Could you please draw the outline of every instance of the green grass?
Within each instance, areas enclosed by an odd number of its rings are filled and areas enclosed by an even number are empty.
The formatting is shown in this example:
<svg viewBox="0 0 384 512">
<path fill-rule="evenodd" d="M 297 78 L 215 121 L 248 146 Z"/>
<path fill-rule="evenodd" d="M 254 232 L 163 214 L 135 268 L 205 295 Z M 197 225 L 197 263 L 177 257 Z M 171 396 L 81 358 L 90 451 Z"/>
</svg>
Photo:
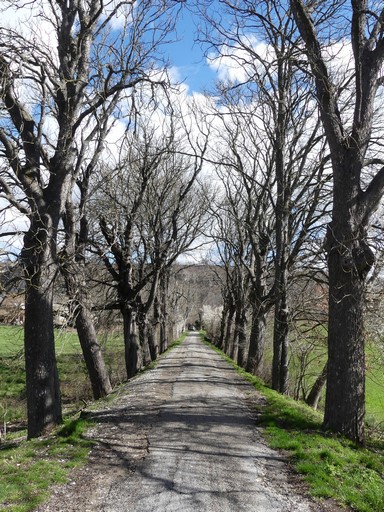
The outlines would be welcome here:
<svg viewBox="0 0 384 512">
<path fill-rule="evenodd" d="M 0 443 L 0 510 L 5 509 L 11 512 L 28 512 L 33 510 L 48 497 L 50 486 L 66 482 L 71 469 L 86 462 L 92 443 L 84 437 L 84 433 L 90 425 L 89 421 L 82 419 L 76 419 L 77 415 L 68 416 L 63 425 L 51 435 L 43 438 L 26 441 L 26 431 L 11 432 L 7 435 L 6 442 Z M 23 399 L 25 383 L 22 351 L 22 338 L 20 328 L 0 328 L 0 362 L 8 371 L 0 373 L 0 405 L 4 404 L 8 414 L 6 420 L 19 418 L 15 413 Z M 56 332 L 57 355 L 63 398 L 69 409 L 76 409 L 76 401 L 91 397 L 88 381 L 80 351 L 78 339 L 74 332 Z M 124 350 L 122 338 L 109 334 L 108 339 L 101 339 L 107 364 L 114 383 L 118 384 L 124 380 L 125 372 L 122 367 L 124 363 Z M 180 344 L 185 337 L 185 333 L 169 347 L 172 348 Z M 109 403 L 119 396 L 118 392 L 103 400 Z M 0 429 L 3 429 L 2 420 L 0 416 Z"/>
<path fill-rule="evenodd" d="M 4 421 L 10 424 L 24 420 L 26 416 L 25 385 L 25 373 L 23 349 L 23 332 L 21 327 L 5 326 L 0 326 L 0 430 Z M 58 330 L 55 334 L 57 362 L 61 385 L 62 400 L 65 409 L 75 410 L 88 401 L 92 400 L 92 392 L 85 364 L 76 332 L 71 330 Z M 113 386 L 125 381 L 124 348 L 122 336 L 116 335 L 110 333 L 108 337 L 100 340 Z"/>
<path fill-rule="evenodd" d="M 304 388 L 306 397 L 326 362 L 326 331 L 321 325 L 305 333 L 294 330 L 290 345 L 290 359 L 289 363 L 290 383 L 290 393 L 292 397 L 299 378 L 300 372 L 304 372 L 299 398 L 302 398 L 302 392 Z M 384 341 L 368 339 L 366 350 L 366 418 L 367 424 L 372 432 L 380 430 L 384 433 Z M 268 332 L 265 354 L 266 369 L 272 367 L 273 348 L 272 343 L 272 333 Z M 319 405 L 320 410 L 324 407 L 325 387 L 324 387 Z M 308 325 L 300 326 L 304 331 Z"/>
<path fill-rule="evenodd" d="M 372 431 L 380 429 L 384 433 L 384 359 L 383 346 L 378 345 L 378 343 L 368 342 L 366 350 L 366 364 L 367 368 L 366 377 L 366 420 L 369 427 Z M 306 348 L 304 343 L 301 351 L 298 343 L 292 345 L 292 352 L 290 362 L 290 379 L 292 383 L 290 391 L 293 396 L 293 382 L 297 381 L 300 370 L 300 356 L 307 355 L 305 359 L 305 374 L 302 383 L 307 395 L 312 386 L 326 362 L 326 346 L 320 342 L 314 343 L 312 349 L 305 353 Z M 325 387 L 324 387 L 319 407 L 323 409 L 324 403 Z M 272 361 L 272 347 L 269 356 L 268 363 L 271 367 Z"/>
<path fill-rule="evenodd" d="M 376 343 L 369 343 L 367 349 L 367 367 L 366 390 L 366 397 L 367 419 L 369 426 L 375 428 L 379 427 L 384 432 L 384 363 L 383 342 L 381 346 Z"/>
<path fill-rule="evenodd" d="M 0 429 L 2 429 L 4 422 L 19 420 L 25 417 L 25 377 L 23 347 L 23 332 L 21 327 L 1 326 L 0 329 Z"/>
<path fill-rule="evenodd" d="M 5 358 L 9 357 L 13 357 L 23 351 L 23 328 L 16 326 L 5 326 L 1 325 L 0 328 L 0 357 Z"/>
<path fill-rule="evenodd" d="M 282 396 L 265 386 L 260 380 L 234 365 L 240 373 L 267 397 L 267 405 L 263 408 L 260 420 L 273 447 L 288 452 L 293 465 L 307 483 L 312 495 L 320 498 L 334 498 L 342 504 L 350 506 L 358 512 L 384 512 L 384 445 L 377 443 L 366 449 L 358 447 L 349 441 L 321 431 L 321 414 L 302 404 Z M 91 447 L 89 442 L 82 435 L 88 424 L 84 420 L 68 421 L 54 436 L 44 439 L 14 443 L 0 444 L 0 509 L 4 507 L 11 512 L 27 512 L 33 510 L 48 494 L 49 485 L 65 481 L 71 468 L 84 462 Z M 0 330 L 0 405 L 23 402 L 24 385 L 21 329 L 17 327 L 2 328 Z M 64 398 L 70 407 L 75 408 L 76 400 L 83 400 L 89 386 L 76 335 L 71 332 L 64 332 L 57 335 L 57 350 L 60 375 L 63 380 Z M 115 364 L 117 358 L 122 365 L 123 344 L 121 338 L 115 337 L 102 340 L 107 363 L 116 382 L 123 379 L 123 369 Z M 371 408 L 377 395 L 379 407 L 382 402 L 382 376 L 377 365 L 376 376 L 379 381 L 376 393 L 372 394 Z M 181 344 L 181 338 L 174 345 Z"/>
<path fill-rule="evenodd" d="M 267 398 L 267 405 L 260 408 L 260 424 L 264 427 L 270 446 L 288 453 L 293 466 L 308 485 L 309 491 L 313 496 L 320 499 L 331 498 L 358 512 L 384 512 L 384 442 L 368 443 L 369 448 L 363 448 L 341 437 L 321 431 L 322 415 L 304 404 L 281 395 L 267 387 L 259 379 L 244 371 L 221 351 L 213 347 L 219 353 L 229 362 L 257 389 Z"/>
<path fill-rule="evenodd" d="M 71 469 L 84 463 L 92 446 L 91 442 L 83 437 L 83 433 L 91 424 L 80 418 L 79 420 L 68 420 L 54 435 L 44 438 L 0 445 L 0 509 L 5 508 L 11 512 L 28 512 L 33 510 L 48 497 L 50 485 L 66 482 Z"/>
<path fill-rule="evenodd" d="M 383 369 L 368 371 L 366 382 L 366 397 L 367 419 L 370 423 L 377 425 L 381 425 L 383 431 L 384 429 L 384 373 Z"/>
</svg>

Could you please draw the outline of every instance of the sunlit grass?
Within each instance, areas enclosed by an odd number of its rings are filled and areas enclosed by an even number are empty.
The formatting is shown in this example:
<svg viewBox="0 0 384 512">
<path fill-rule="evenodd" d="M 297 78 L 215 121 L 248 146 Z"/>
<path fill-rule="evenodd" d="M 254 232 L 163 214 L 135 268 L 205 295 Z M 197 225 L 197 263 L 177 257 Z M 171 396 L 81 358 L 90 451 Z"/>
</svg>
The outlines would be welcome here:
<svg viewBox="0 0 384 512">
<path fill-rule="evenodd" d="M 4 421 L 8 424 L 25 419 L 26 415 L 25 386 L 25 373 L 23 343 L 23 331 L 21 326 L 0 326 L 0 430 Z M 73 329 L 55 331 L 56 355 L 61 387 L 61 394 L 64 407 L 74 410 L 84 404 L 84 401 L 92 400 L 92 391 L 77 334 Z M 125 381 L 124 346 L 122 336 L 110 332 L 108 338 L 102 338 L 101 343 L 106 363 L 113 386 Z"/>
<path fill-rule="evenodd" d="M 366 398 L 367 420 L 371 428 L 379 427 L 384 432 L 384 362 L 383 343 L 379 344 L 370 342 L 368 345 L 367 350 L 367 367 L 366 390 Z"/>
<path fill-rule="evenodd" d="M 4 422 L 22 419 L 25 415 L 25 375 L 24 364 L 23 341 L 23 331 L 21 327 L 11 326 L 0 326 L 0 429 L 3 429 Z"/>
</svg>

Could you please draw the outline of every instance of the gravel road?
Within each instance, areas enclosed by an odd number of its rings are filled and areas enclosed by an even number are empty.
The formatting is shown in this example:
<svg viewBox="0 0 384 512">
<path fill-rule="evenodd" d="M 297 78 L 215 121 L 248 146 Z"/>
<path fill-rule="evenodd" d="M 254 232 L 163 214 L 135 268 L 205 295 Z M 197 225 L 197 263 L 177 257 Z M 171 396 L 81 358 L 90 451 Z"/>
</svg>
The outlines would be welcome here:
<svg viewBox="0 0 384 512">
<path fill-rule="evenodd" d="M 211 349 L 200 342 L 197 334 L 189 334 L 184 343 L 163 357 L 156 368 L 135 378 L 120 391 L 120 396 L 105 409 L 90 413 L 97 423 L 88 436 L 97 441 L 97 447 L 92 451 L 88 465 L 76 470 L 68 484 L 54 489 L 50 501 L 38 508 L 39 512 L 79 511 L 132 512 L 249 512 L 310 512 L 338 509 L 315 503 L 305 496 L 284 459 L 279 453 L 268 448 L 256 423 L 257 417 L 250 404 L 263 400 L 251 386 L 237 375 L 233 368 Z"/>
</svg>

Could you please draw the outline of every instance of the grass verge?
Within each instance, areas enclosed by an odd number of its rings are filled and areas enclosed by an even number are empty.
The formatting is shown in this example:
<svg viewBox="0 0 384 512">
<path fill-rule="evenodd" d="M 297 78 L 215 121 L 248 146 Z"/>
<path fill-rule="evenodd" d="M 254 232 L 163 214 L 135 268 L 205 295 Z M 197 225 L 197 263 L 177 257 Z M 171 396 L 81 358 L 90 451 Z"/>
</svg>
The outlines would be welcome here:
<svg viewBox="0 0 384 512">
<path fill-rule="evenodd" d="M 209 343 L 212 348 L 221 355 L 247 380 L 267 398 L 267 405 L 260 409 L 260 423 L 265 429 L 267 439 L 271 447 L 286 452 L 294 469 L 301 474 L 309 489 L 311 495 L 320 499 L 332 498 L 342 505 L 347 506 L 358 512 L 384 512 L 384 443 L 368 441 L 367 448 L 363 448 L 342 437 L 321 431 L 322 415 L 304 404 L 297 402 L 278 393 L 265 386 L 261 380 L 242 369 L 220 350 Z"/>
<path fill-rule="evenodd" d="M 92 447 L 92 442 L 84 438 L 83 434 L 91 423 L 83 419 L 67 420 L 52 436 L 27 441 L 23 440 L 16 443 L 9 442 L 0 446 L 0 509 L 5 509 L 11 512 L 28 512 L 33 510 L 48 497 L 48 490 L 51 485 L 65 482 L 71 469 L 84 463 Z"/>
</svg>

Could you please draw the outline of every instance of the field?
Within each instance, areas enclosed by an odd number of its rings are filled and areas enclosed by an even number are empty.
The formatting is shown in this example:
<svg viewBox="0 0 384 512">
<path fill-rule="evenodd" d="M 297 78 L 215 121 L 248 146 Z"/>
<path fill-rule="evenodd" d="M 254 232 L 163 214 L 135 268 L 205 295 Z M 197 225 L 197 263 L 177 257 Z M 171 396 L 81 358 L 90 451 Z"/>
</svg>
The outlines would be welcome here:
<svg viewBox="0 0 384 512">
<path fill-rule="evenodd" d="M 48 496 L 50 486 L 67 481 L 70 470 L 85 463 L 93 443 L 82 434 L 90 427 L 89 420 L 81 418 L 79 413 L 87 401 L 93 400 L 76 333 L 72 331 L 56 331 L 57 359 L 61 382 L 61 389 L 64 408 L 64 424 L 51 435 L 26 441 L 26 433 L 25 374 L 23 356 L 23 334 L 21 328 L 0 326 L 0 509 L 6 508 L 10 512 L 31 512 Z M 99 341 L 102 347 L 112 383 L 115 387 L 125 380 L 124 357 L 124 350 L 122 337 L 109 331 L 107 336 L 99 332 Z M 109 403 L 119 392 L 118 386 L 113 394 L 100 402 Z M 5 426 L 7 430 L 5 443 L 2 438 Z M 175 344 L 182 342 L 182 336 Z"/>
<path fill-rule="evenodd" d="M 268 443 L 271 447 L 282 451 L 289 456 L 291 465 L 301 476 L 306 484 L 311 495 L 321 500 L 331 498 L 342 506 L 358 512 L 384 512 L 384 488 L 383 484 L 384 468 L 384 439 L 368 439 L 366 447 L 358 446 L 341 436 L 321 431 L 322 413 L 272 390 L 261 381 L 241 368 L 217 348 L 211 346 L 218 352 L 247 380 L 266 397 L 266 405 L 258 410 L 259 414 L 258 423 L 263 426 Z M 334 510 L 331 503 L 323 509 Z"/>
<path fill-rule="evenodd" d="M 291 342 L 290 365 L 290 396 L 298 396 L 301 400 L 304 394 L 306 396 L 326 363 L 326 333 L 323 328 L 319 327 L 317 332 L 313 331 L 314 337 L 304 336 L 301 331 L 295 341 Z M 366 420 L 370 430 L 381 430 L 381 435 L 384 435 L 384 342 L 368 340 L 366 351 Z M 267 340 L 266 361 L 266 366 L 272 366 L 272 333 L 269 331 Z M 319 405 L 320 412 L 324 407 L 325 389 L 324 387 Z"/>
<path fill-rule="evenodd" d="M 4 422 L 11 426 L 25 419 L 26 415 L 25 390 L 25 375 L 23 351 L 23 332 L 21 327 L 0 326 L 0 427 L 3 431 Z M 77 335 L 74 331 L 56 331 L 56 344 L 57 360 L 61 384 L 62 399 L 65 412 L 77 409 L 93 398 Z M 99 340 L 101 344 L 113 386 L 123 382 L 125 377 L 124 360 L 124 350 L 122 336 L 109 334 L 108 338 L 102 335 Z"/>
</svg>

